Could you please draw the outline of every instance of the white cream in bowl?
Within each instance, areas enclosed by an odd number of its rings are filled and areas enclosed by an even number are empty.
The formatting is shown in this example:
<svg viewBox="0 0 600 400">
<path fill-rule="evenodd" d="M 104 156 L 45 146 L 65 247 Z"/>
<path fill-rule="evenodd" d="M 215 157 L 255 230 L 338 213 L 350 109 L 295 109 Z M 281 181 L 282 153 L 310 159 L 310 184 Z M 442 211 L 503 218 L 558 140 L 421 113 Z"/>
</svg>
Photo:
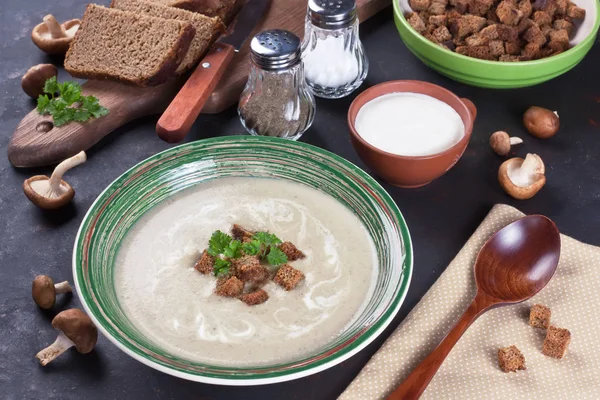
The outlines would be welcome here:
<svg viewBox="0 0 600 400">
<path fill-rule="evenodd" d="M 460 115 L 449 105 L 433 97 L 419 93 L 405 92 L 396 92 L 380 96 L 366 103 L 359 111 L 355 120 L 355 128 L 358 134 L 371 145 L 379 149 L 393 154 L 405 156 L 425 156 L 439 153 L 451 147 L 460 141 L 465 136 L 465 127 Z"/>
</svg>

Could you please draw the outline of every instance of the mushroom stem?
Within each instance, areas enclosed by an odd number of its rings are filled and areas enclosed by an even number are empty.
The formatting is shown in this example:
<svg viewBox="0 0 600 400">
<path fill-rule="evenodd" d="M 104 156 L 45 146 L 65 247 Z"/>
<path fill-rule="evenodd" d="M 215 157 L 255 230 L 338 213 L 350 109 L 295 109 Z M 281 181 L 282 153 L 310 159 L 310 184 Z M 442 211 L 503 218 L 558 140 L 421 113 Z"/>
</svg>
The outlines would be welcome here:
<svg viewBox="0 0 600 400">
<path fill-rule="evenodd" d="M 538 159 L 533 155 L 531 154 L 527 154 L 525 159 L 521 166 L 521 169 L 523 173 L 527 174 L 531 174 L 535 173 L 535 169 L 538 167 L 539 163 Z"/>
<path fill-rule="evenodd" d="M 510 137 L 510 146 L 515 145 L 523 143 L 523 140 L 521 138 L 517 137 Z"/>
<path fill-rule="evenodd" d="M 69 170 L 85 162 L 87 158 L 85 152 L 81 150 L 78 154 L 63 161 L 56 167 L 51 176 L 49 180 L 49 183 L 52 191 L 58 193 L 60 189 L 60 186 L 63 175 Z"/>
<path fill-rule="evenodd" d="M 67 36 L 65 29 L 59 23 L 53 15 L 49 14 L 44 17 L 43 20 L 47 27 L 50 33 L 52 38 L 63 38 Z"/>
<path fill-rule="evenodd" d="M 65 293 L 72 292 L 72 289 L 68 281 L 64 281 L 57 284 L 55 284 L 55 292 L 56 294 L 60 294 Z"/>
<path fill-rule="evenodd" d="M 62 333 L 64 332 L 60 332 L 57 338 L 54 343 L 37 353 L 36 357 L 39 361 L 42 366 L 45 366 L 63 353 L 71 347 L 73 347 L 75 344 Z"/>
</svg>

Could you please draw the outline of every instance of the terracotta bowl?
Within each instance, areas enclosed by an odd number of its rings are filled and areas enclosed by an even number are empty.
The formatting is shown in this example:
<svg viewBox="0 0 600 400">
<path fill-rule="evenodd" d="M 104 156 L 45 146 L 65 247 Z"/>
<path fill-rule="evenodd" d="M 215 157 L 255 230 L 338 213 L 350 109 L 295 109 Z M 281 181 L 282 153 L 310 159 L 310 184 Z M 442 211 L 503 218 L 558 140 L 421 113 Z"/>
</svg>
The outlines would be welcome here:
<svg viewBox="0 0 600 400">
<path fill-rule="evenodd" d="M 414 188 L 422 186 L 441 176 L 456 164 L 464 152 L 470 140 L 477 111 L 476 107 L 470 100 L 458 97 L 451 92 L 439 86 L 430 83 L 419 81 L 390 81 L 373 86 L 362 93 L 354 100 L 349 109 L 348 116 L 348 122 L 351 134 L 351 141 L 360 158 L 373 172 L 387 182 L 393 185 L 406 188 Z M 390 153 L 375 147 L 364 140 L 355 129 L 355 119 L 360 109 L 368 102 L 380 96 L 398 92 L 409 92 L 425 94 L 445 102 L 457 111 L 465 125 L 465 134 L 459 142 L 444 151 L 432 155 L 422 156 L 403 156 Z"/>
</svg>

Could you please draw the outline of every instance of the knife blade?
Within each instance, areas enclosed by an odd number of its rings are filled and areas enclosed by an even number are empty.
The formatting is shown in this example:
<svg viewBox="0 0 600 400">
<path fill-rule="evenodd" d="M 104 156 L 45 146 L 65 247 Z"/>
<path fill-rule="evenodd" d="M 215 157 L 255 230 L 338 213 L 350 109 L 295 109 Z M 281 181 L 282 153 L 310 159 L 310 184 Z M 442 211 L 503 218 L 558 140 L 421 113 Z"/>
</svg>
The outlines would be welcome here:
<svg viewBox="0 0 600 400">
<path fill-rule="evenodd" d="M 221 37 L 217 42 L 230 45 L 239 51 L 258 23 L 266 13 L 270 4 L 271 0 L 249 0 L 242 8 L 238 14 L 233 30 L 230 34 Z"/>
<path fill-rule="evenodd" d="M 223 75 L 227 67 L 233 58 L 234 54 L 239 51 L 254 29 L 262 19 L 268 10 L 271 0 L 248 0 L 239 12 L 231 33 L 222 37 L 214 44 L 162 115 L 156 126 L 156 132 L 160 138 L 170 143 L 176 143 L 182 141 L 191 128 L 214 89 Z"/>
</svg>

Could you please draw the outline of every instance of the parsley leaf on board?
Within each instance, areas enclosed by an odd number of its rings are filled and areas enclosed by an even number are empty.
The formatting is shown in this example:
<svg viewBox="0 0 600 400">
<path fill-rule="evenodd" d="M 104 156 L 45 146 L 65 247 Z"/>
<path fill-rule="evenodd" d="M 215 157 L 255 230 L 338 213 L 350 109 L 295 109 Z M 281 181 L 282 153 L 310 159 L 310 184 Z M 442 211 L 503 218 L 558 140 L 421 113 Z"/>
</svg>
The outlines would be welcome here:
<svg viewBox="0 0 600 400">
<path fill-rule="evenodd" d="M 98 118 L 105 115 L 110 111 L 100 105 L 98 99 L 93 96 L 82 96 L 81 91 L 81 86 L 75 82 L 68 82 L 58 83 L 55 76 L 45 81 L 44 90 L 46 94 L 38 96 L 37 105 L 37 111 L 43 115 L 52 115 L 54 124 L 57 127 L 73 121 L 80 122 L 84 122 L 92 118 Z M 57 91 L 59 94 L 58 98 L 56 95 Z"/>
<path fill-rule="evenodd" d="M 286 255 L 283 251 L 276 247 L 272 246 L 267 256 L 267 260 L 271 265 L 276 266 L 283 264 L 284 264 L 288 261 L 288 257 Z"/>
<path fill-rule="evenodd" d="M 229 261 L 219 258 L 215 258 L 215 260 L 213 270 L 215 275 L 218 276 L 226 275 L 229 271 L 231 264 Z"/>
<path fill-rule="evenodd" d="M 232 237 L 228 235 L 217 229 L 212 235 L 209 241 L 209 245 L 208 252 L 211 256 L 215 257 L 219 255 L 224 253 L 225 249 L 229 246 L 232 241 Z"/>
</svg>

